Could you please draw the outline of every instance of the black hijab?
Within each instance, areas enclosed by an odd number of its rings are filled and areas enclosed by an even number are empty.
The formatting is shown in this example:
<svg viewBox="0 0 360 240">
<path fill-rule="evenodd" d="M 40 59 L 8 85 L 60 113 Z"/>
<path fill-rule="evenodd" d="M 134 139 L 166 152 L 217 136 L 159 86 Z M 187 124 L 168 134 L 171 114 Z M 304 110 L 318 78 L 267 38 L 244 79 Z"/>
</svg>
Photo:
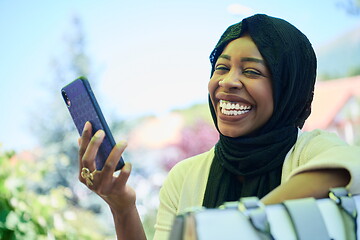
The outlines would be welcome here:
<svg viewBox="0 0 360 240">
<path fill-rule="evenodd" d="M 240 37 L 246 32 L 250 35 L 264 59 L 271 74 L 273 91 L 274 111 L 267 123 L 250 136 L 242 136 L 234 138 L 222 135 L 218 129 L 215 109 L 209 97 L 209 104 L 214 123 L 220 134 L 220 138 L 215 147 L 215 156 L 211 166 L 204 198 L 203 206 L 210 208 L 220 206 L 223 202 L 237 200 L 241 197 L 254 196 L 261 198 L 280 184 L 281 178 L 282 166 L 286 155 L 297 140 L 298 128 L 302 128 L 305 121 L 310 114 L 316 74 L 316 57 L 313 49 L 307 37 L 291 24 L 282 19 L 272 17 L 262 14 L 257 14 L 229 27 L 222 36 L 210 56 L 210 61 L 212 65 L 212 76 L 217 59 L 229 42 Z M 239 175 L 244 181 L 238 181 Z"/>
</svg>

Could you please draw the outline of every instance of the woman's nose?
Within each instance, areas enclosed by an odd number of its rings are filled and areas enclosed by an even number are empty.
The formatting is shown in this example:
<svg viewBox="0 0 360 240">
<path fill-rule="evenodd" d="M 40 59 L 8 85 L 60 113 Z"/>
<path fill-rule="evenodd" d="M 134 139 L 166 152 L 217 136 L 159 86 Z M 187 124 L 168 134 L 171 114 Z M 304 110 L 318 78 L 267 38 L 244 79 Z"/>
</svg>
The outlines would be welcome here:
<svg viewBox="0 0 360 240">
<path fill-rule="evenodd" d="M 240 75 L 237 73 L 235 72 L 231 73 L 231 71 L 228 75 L 223 78 L 223 80 L 219 81 L 219 86 L 228 89 L 239 89 L 243 87 L 243 84 L 240 79 Z"/>
</svg>

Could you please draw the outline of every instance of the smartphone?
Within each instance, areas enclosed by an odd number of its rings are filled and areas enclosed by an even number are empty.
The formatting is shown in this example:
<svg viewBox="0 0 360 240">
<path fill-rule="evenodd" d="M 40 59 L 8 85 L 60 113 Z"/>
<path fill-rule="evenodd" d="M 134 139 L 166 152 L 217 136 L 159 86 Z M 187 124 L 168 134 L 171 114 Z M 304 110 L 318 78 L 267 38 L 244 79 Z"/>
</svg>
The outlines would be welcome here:
<svg viewBox="0 0 360 240">
<path fill-rule="evenodd" d="M 89 81 L 84 77 L 79 77 L 79 78 L 70 83 L 61 89 L 61 93 L 65 103 L 68 109 L 78 131 L 81 137 L 81 135 L 85 124 L 88 120 L 92 125 L 92 135 L 100 129 L 104 130 L 105 134 L 105 138 L 99 148 L 95 161 L 97 170 L 101 170 L 103 167 L 108 156 L 115 145 L 116 144 L 108 126 L 103 115 L 98 103 L 92 90 Z M 121 156 L 117 165 L 116 170 L 120 170 L 124 165 L 124 161 Z"/>
</svg>

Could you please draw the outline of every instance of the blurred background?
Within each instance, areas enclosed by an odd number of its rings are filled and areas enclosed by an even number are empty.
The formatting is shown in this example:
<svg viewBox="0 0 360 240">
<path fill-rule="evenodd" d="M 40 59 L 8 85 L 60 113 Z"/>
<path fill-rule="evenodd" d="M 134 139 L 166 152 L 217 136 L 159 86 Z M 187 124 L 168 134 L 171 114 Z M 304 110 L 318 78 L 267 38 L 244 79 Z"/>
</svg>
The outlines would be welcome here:
<svg viewBox="0 0 360 240">
<path fill-rule="evenodd" d="M 98 197 L 88 191 L 77 179 L 77 134 L 60 93 L 60 88 L 80 76 L 86 76 L 91 84 L 116 140 L 124 139 L 129 142 L 124 158 L 133 164 L 133 172 L 129 182 L 136 189 L 138 206 L 148 238 L 152 238 L 158 200 L 158 191 L 170 168 L 178 161 L 210 149 L 218 139 L 209 113 L 207 103 L 207 84 L 210 73 L 209 55 L 222 33 L 229 25 L 255 13 L 262 13 L 286 19 L 301 30 L 313 44 L 318 58 L 318 76 L 312 113 L 303 130 L 319 128 L 335 132 L 352 145 L 360 145 L 360 0 L 320 0 L 316 1 L 256 0 L 231 1 L 193 0 L 140 0 L 128 1 L 118 0 L 34 1 L 0 0 L 0 210 L 0 239 L 115 239 L 113 222 L 109 209 Z"/>
</svg>

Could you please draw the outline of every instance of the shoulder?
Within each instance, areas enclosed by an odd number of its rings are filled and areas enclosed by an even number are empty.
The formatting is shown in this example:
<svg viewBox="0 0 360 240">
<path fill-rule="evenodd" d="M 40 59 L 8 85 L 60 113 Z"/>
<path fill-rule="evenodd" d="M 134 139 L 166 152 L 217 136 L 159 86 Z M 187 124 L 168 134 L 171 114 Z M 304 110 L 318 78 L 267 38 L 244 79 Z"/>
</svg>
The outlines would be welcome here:
<svg viewBox="0 0 360 240">
<path fill-rule="evenodd" d="M 322 130 L 315 130 L 308 132 L 300 132 L 297 141 L 286 157 L 283 167 L 282 181 L 286 181 L 291 177 L 301 172 L 320 169 L 339 168 L 347 169 L 351 176 L 351 182 L 350 186 L 353 188 L 355 183 L 360 183 L 360 147 L 352 146 L 348 144 L 334 133 L 329 132 Z M 357 193 L 360 189 L 356 189 Z"/>
<path fill-rule="evenodd" d="M 214 148 L 213 148 L 207 152 L 186 159 L 179 162 L 171 169 L 162 186 L 159 193 L 160 201 L 160 209 L 172 209 L 173 213 L 174 214 L 178 213 L 182 208 L 183 203 L 185 202 L 185 205 L 191 202 L 188 198 L 192 200 L 196 198 L 198 200 L 194 194 L 199 192 L 204 181 L 206 183 L 208 168 L 209 170 L 214 154 Z"/>
<path fill-rule="evenodd" d="M 181 161 L 174 166 L 170 171 L 159 193 L 160 203 L 158 210 L 157 220 L 155 225 L 156 231 L 156 239 L 165 239 L 171 230 L 171 226 L 175 216 L 189 207 L 194 206 L 201 206 L 203 193 L 206 185 L 207 173 L 212 161 L 214 154 L 214 147 L 208 151 Z"/>
<path fill-rule="evenodd" d="M 322 130 L 319 129 L 307 132 L 303 132 L 299 131 L 298 139 L 297 140 L 293 147 L 289 152 L 284 162 L 290 161 L 297 166 L 301 165 L 307 162 L 312 159 L 317 158 L 327 158 L 332 159 L 337 158 L 346 152 L 349 152 L 346 155 L 350 157 L 354 155 L 357 151 L 356 147 L 351 146 L 344 141 L 334 133 L 329 132 Z"/>
<path fill-rule="evenodd" d="M 317 148 L 324 148 L 336 146 L 341 146 L 348 145 L 347 143 L 340 138 L 339 138 L 337 134 L 322 130 L 318 129 L 315 130 L 306 132 L 299 131 L 299 135 L 296 144 L 294 145 L 300 147 L 315 146 L 315 144 Z"/>
<path fill-rule="evenodd" d="M 295 157 L 301 162 L 306 162 L 312 159 L 328 158 L 329 160 L 334 159 L 338 159 L 343 157 L 351 159 L 355 157 L 358 152 L 358 147 L 352 146 L 347 143 L 338 136 L 337 134 L 318 129 L 312 131 L 300 133 L 297 141 L 293 149 Z"/>
<path fill-rule="evenodd" d="M 190 173 L 201 171 L 205 166 L 210 165 L 214 156 L 214 148 L 213 148 L 208 151 L 198 155 L 188 158 L 177 163 L 170 171 L 168 175 L 168 179 L 170 179 L 175 178 L 179 180 L 183 178 Z"/>
<path fill-rule="evenodd" d="M 206 152 L 184 160 L 176 164 L 170 171 L 161 188 L 160 193 L 160 199 L 172 198 L 175 204 L 177 209 L 182 208 L 182 204 L 188 204 L 189 202 L 193 203 L 193 202 L 199 200 L 193 195 L 202 192 L 206 185 L 209 170 L 213 159 L 214 153 L 214 148 L 213 148 L 207 152 Z"/>
<path fill-rule="evenodd" d="M 296 161 L 297 165 L 336 147 L 345 147 L 349 145 L 341 139 L 334 133 L 333 133 L 318 129 L 315 130 L 306 132 L 299 131 L 298 138 L 292 149 L 289 152 L 287 156 L 285 161 L 290 160 Z"/>
</svg>

